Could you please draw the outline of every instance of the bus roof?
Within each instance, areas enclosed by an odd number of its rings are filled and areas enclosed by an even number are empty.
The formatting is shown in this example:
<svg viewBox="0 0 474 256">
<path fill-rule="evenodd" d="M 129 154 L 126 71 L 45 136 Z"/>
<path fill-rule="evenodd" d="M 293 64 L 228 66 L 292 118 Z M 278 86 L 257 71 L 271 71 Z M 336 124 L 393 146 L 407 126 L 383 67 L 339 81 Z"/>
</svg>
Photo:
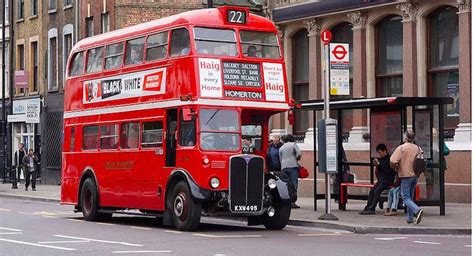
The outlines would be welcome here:
<svg viewBox="0 0 474 256">
<path fill-rule="evenodd" d="M 225 7 L 202 9 L 194 10 L 181 13 L 167 17 L 128 27 L 116 30 L 102 34 L 86 38 L 78 42 L 74 47 L 73 51 L 77 51 L 79 49 L 83 49 L 117 40 L 123 39 L 124 37 L 145 34 L 153 31 L 192 24 L 191 25 L 229 27 L 236 27 L 243 28 L 247 27 L 258 28 L 262 30 L 275 30 L 275 26 L 273 22 L 263 17 L 249 13 L 246 24 L 242 25 L 237 25 L 235 24 L 229 25 L 226 21 L 225 15 L 227 10 L 232 8 L 243 9 L 240 7 L 235 7 L 223 6 Z"/>
</svg>

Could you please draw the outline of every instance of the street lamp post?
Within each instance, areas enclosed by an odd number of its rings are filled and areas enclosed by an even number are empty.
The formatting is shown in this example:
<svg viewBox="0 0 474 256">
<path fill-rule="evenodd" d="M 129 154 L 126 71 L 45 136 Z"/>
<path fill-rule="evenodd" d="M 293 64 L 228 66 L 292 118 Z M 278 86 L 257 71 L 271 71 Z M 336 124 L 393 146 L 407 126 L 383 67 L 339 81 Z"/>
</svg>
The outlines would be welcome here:
<svg viewBox="0 0 474 256">
<path fill-rule="evenodd" d="M 5 95 L 6 91 L 5 74 L 5 67 L 6 69 L 5 60 L 5 16 L 6 6 L 5 1 L 9 0 L 3 0 L 2 3 L 2 65 L 1 63 L 2 71 L 2 129 L 1 127 L 3 139 L 1 147 L 3 151 L 3 165 L 4 169 L 3 174 L 3 183 L 6 183 L 7 161 L 6 136 L 6 132 L 7 128 L 6 125 L 7 121 L 6 114 L 6 104 Z"/>
</svg>

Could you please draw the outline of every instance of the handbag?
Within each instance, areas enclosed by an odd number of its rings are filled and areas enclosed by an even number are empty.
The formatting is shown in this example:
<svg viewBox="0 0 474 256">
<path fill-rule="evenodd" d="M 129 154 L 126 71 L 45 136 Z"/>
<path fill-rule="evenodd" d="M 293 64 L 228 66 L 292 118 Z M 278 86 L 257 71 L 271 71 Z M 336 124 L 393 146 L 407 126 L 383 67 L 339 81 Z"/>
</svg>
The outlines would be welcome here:
<svg viewBox="0 0 474 256">
<path fill-rule="evenodd" d="M 300 166 L 299 165 L 298 174 L 298 178 L 304 179 L 305 178 L 309 177 L 309 173 L 308 169 L 304 168 L 306 167 Z"/>
<path fill-rule="evenodd" d="M 424 153 L 418 145 L 418 152 L 414 160 L 413 168 L 415 173 L 415 175 L 420 176 L 423 172 L 427 171 L 426 170 L 427 161 L 424 155 Z"/>
</svg>

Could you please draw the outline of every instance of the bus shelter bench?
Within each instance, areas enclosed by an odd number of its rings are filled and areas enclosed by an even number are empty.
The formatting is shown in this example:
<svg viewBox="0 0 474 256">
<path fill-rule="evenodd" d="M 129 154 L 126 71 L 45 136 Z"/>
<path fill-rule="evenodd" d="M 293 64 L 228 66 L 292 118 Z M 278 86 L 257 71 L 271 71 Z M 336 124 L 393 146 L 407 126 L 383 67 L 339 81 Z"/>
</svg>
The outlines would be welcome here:
<svg viewBox="0 0 474 256">
<path fill-rule="evenodd" d="M 340 190 L 339 197 L 340 195 L 339 202 L 339 210 L 341 210 L 345 211 L 346 209 L 346 205 L 348 198 L 347 191 L 347 187 L 351 187 L 368 188 L 370 189 L 374 187 L 375 184 L 367 183 L 340 183 Z M 418 184 L 416 185 L 415 194 L 415 199 L 417 202 L 420 198 L 420 189 Z"/>
</svg>

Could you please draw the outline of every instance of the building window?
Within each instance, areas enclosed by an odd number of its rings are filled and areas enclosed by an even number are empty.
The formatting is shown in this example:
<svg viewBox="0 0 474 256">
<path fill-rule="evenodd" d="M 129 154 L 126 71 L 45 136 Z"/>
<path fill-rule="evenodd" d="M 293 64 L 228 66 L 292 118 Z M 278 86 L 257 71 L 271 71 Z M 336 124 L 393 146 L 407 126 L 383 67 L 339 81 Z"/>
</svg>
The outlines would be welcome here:
<svg viewBox="0 0 474 256">
<path fill-rule="evenodd" d="M 73 2 L 72 0 L 64 0 L 64 5 L 65 7 L 70 6 L 74 3 Z"/>
<path fill-rule="evenodd" d="M 103 13 L 101 16 L 102 32 L 103 33 L 109 32 L 110 30 L 109 13 Z"/>
<path fill-rule="evenodd" d="M 5 22 L 8 26 L 9 22 L 9 14 L 10 16 L 9 9 L 9 1 L 5 1 Z"/>
<path fill-rule="evenodd" d="M 48 5 L 49 10 L 56 10 L 57 8 L 57 0 L 49 0 L 49 7 Z"/>
<path fill-rule="evenodd" d="M 24 17 L 24 0 L 19 0 L 18 3 L 18 19 L 23 19 Z"/>
<path fill-rule="evenodd" d="M 86 20 L 86 37 L 89 37 L 94 36 L 94 30 L 93 17 L 87 17 Z"/>
<path fill-rule="evenodd" d="M 403 29 L 402 18 L 399 16 L 389 16 L 379 22 L 376 27 L 377 39 L 377 72 L 377 86 L 376 93 L 377 97 L 398 96 L 403 96 L 403 78 L 402 74 L 403 68 Z"/>
<path fill-rule="evenodd" d="M 25 49 L 23 44 L 17 46 L 18 66 L 17 64 L 18 70 L 24 70 L 25 68 L 25 58 L 24 53 L 25 55 Z M 17 90 L 17 93 L 21 93 L 20 94 L 24 93 L 24 88 L 19 88 L 21 89 Z"/>
<path fill-rule="evenodd" d="M 309 99 L 309 82 L 309 41 L 306 29 L 302 29 L 296 33 L 293 38 L 293 54 L 294 58 L 293 69 L 293 74 L 292 97 L 296 100 L 304 100 Z M 302 111 L 295 111 L 295 118 L 294 122 L 293 133 L 297 135 L 304 135 L 309 127 L 309 117 L 308 112 Z"/>
<path fill-rule="evenodd" d="M 31 55 L 32 67 L 33 65 L 31 77 L 32 78 L 31 85 L 31 91 L 33 92 L 37 92 L 38 90 L 38 82 L 39 78 L 38 73 L 39 60 L 38 55 L 38 42 L 32 42 L 31 45 L 31 52 L 30 50 Z"/>
<path fill-rule="evenodd" d="M 38 12 L 38 0 L 31 0 L 31 15 L 33 16 L 37 16 Z"/>
<path fill-rule="evenodd" d="M 447 106 L 447 117 L 445 120 L 445 127 L 455 129 L 459 122 L 459 72 L 458 68 L 459 58 L 459 27 L 457 9 L 452 7 L 444 7 L 435 11 L 428 17 L 429 35 L 429 49 L 428 66 L 429 90 L 428 94 L 431 96 L 446 97 L 453 97 L 454 103 Z"/>
<path fill-rule="evenodd" d="M 63 76 L 65 79 L 66 69 L 68 57 L 72 49 L 72 44 L 73 46 L 72 39 L 72 34 L 70 33 L 68 34 L 64 34 L 63 47 L 63 55 L 64 53 L 63 60 Z"/>
<path fill-rule="evenodd" d="M 51 37 L 49 40 L 50 49 L 49 53 L 48 78 L 49 76 L 48 89 L 50 90 L 54 90 L 58 89 L 58 68 L 57 41 L 57 37 Z"/>
</svg>

